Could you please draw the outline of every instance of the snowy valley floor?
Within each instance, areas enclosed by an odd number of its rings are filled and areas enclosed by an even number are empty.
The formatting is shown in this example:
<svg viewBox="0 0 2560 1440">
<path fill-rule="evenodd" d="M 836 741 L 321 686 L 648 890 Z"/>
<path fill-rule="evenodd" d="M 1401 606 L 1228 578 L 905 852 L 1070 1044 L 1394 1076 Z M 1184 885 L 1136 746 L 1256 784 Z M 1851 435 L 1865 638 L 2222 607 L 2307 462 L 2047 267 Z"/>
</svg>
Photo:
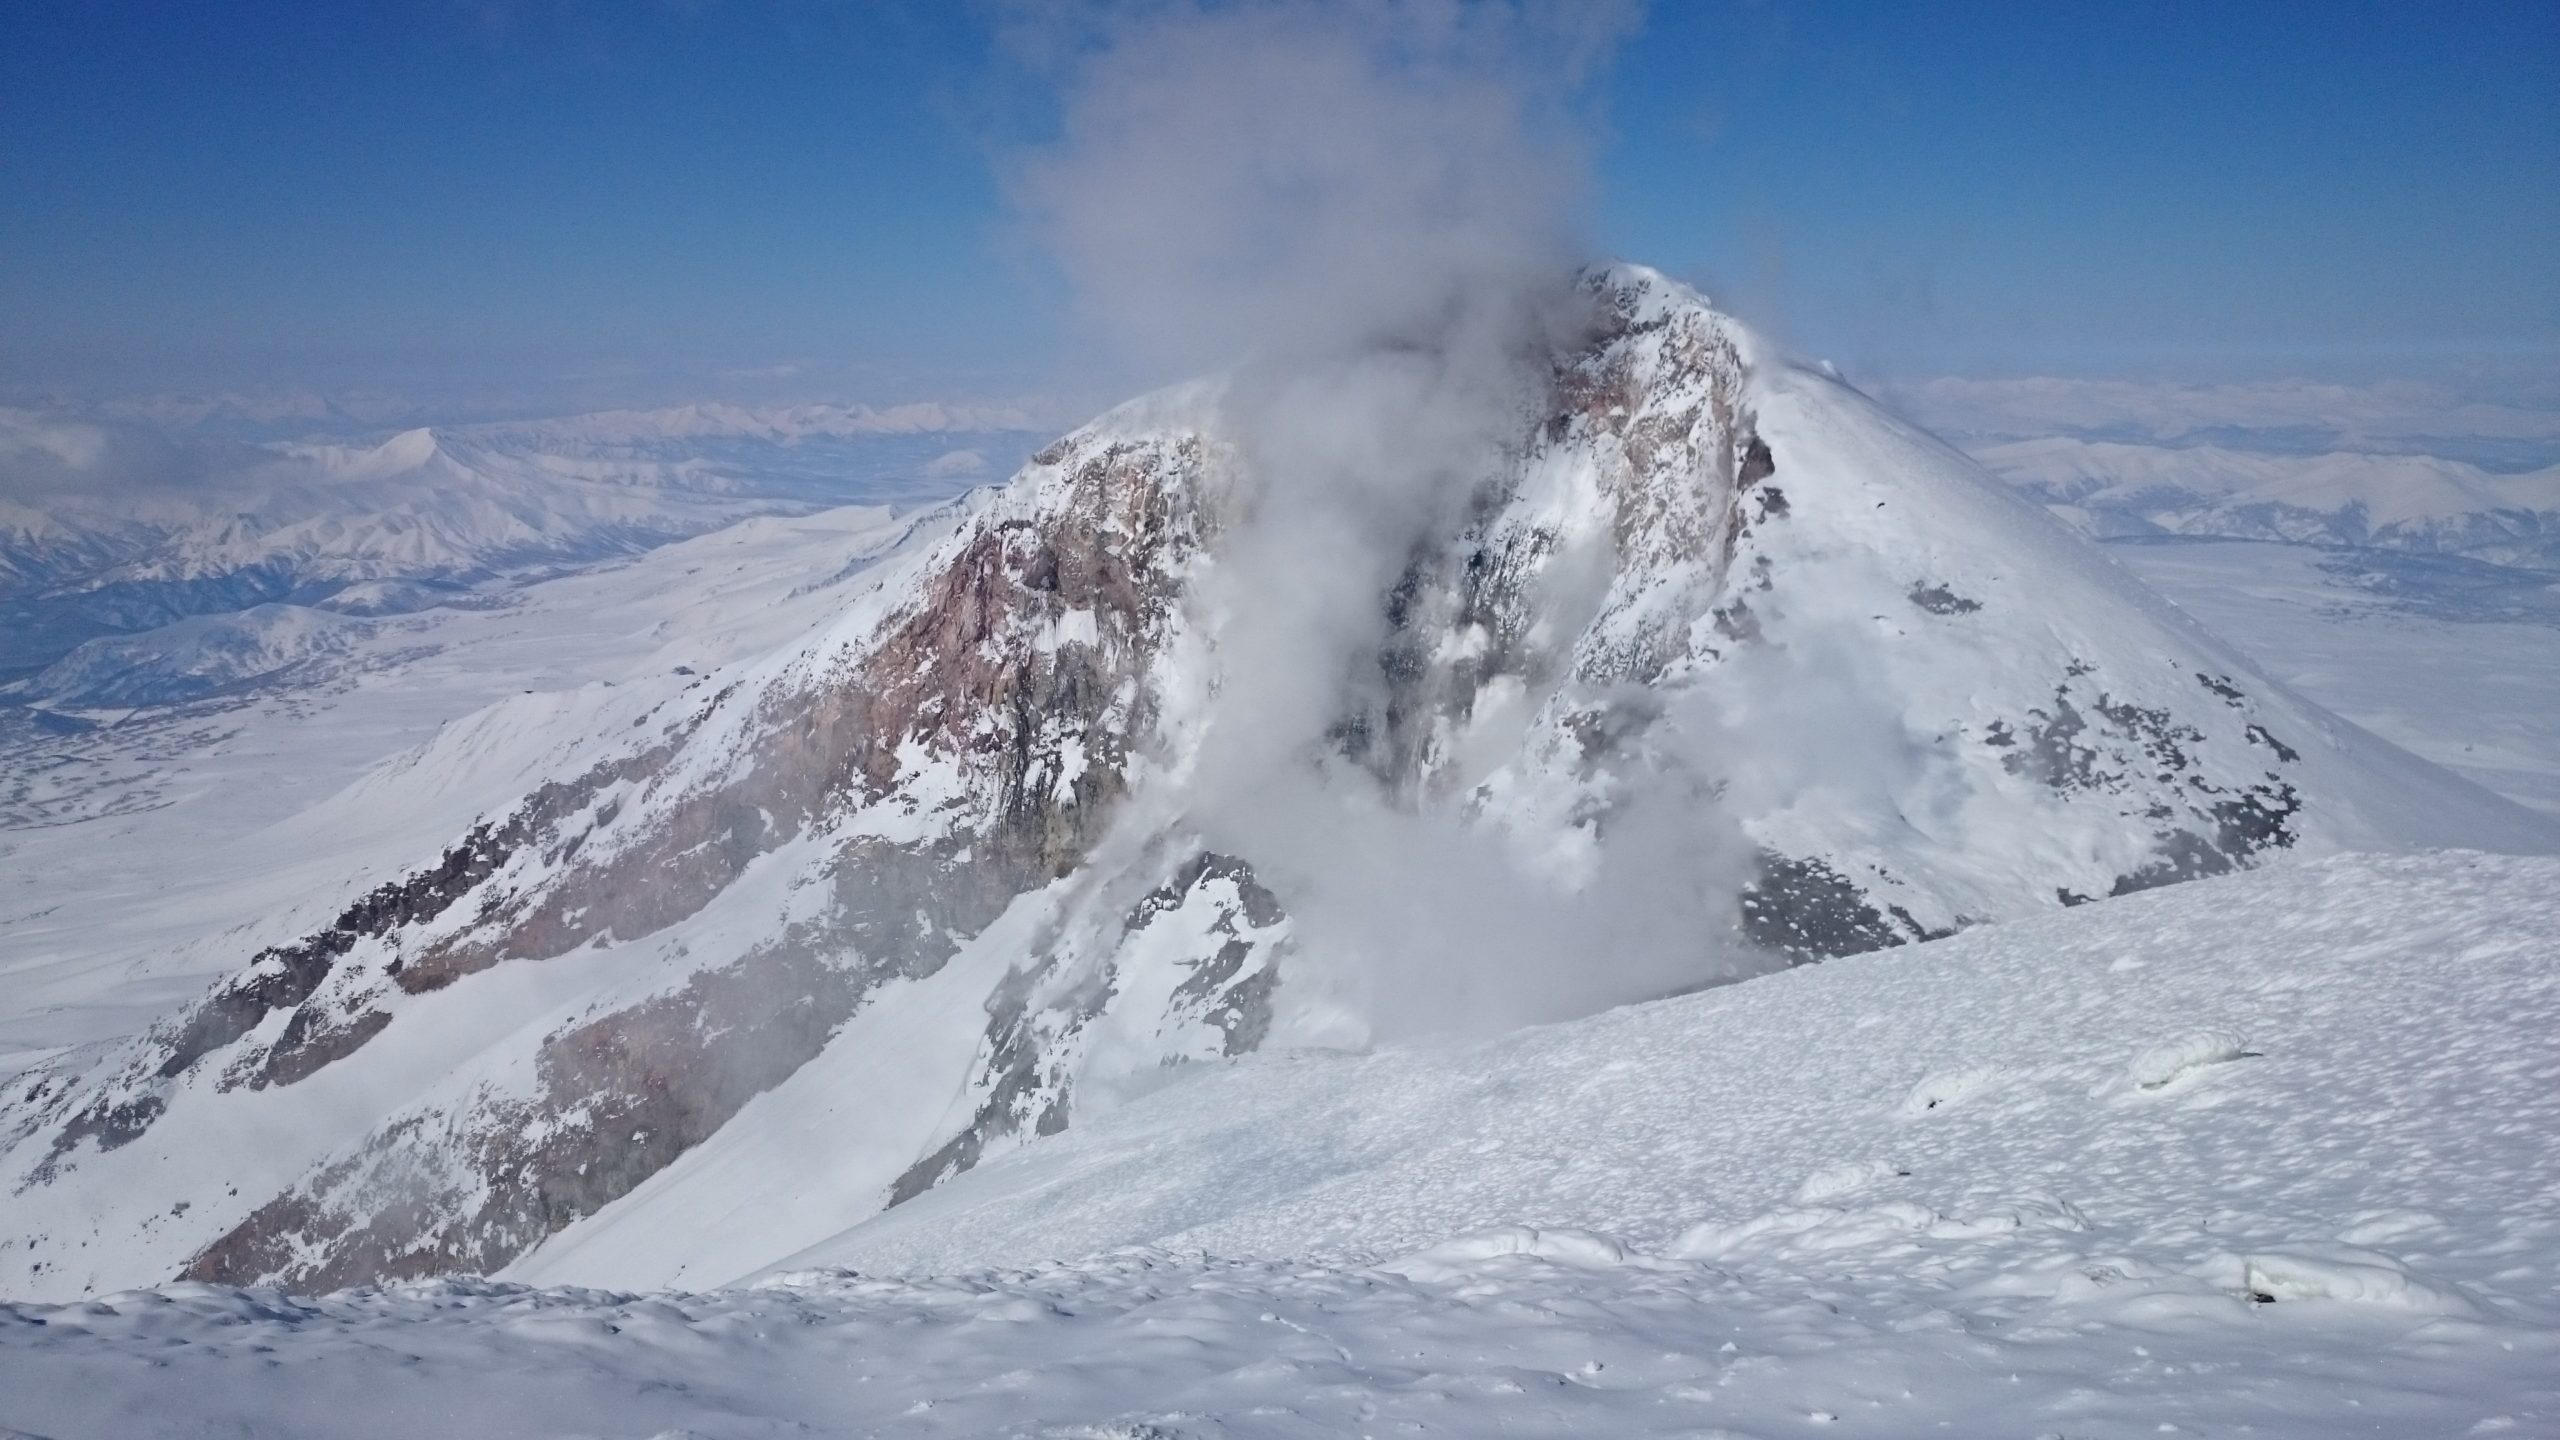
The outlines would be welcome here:
<svg viewBox="0 0 2560 1440">
<path fill-rule="evenodd" d="M 2560 861 L 2441 854 L 2280 865 L 1436 1052 L 1266 1056 L 1190 1074 L 721 1292 L 662 1296 L 454 1281 L 316 1298 L 183 1285 L 62 1306 L 0 1305 L 0 1427 L 43 1436 L 1486 1436 L 2548 1436 L 2560 1430 Z"/>
<path fill-rule="evenodd" d="M 851 579 L 904 528 L 879 507 L 851 507 L 798 518 L 765 517 L 537 584 L 494 585 L 473 604 L 367 619 L 360 639 L 235 694 L 182 705 L 83 713 L 97 728 L 57 734 L 26 724 L 31 712 L 0 706 L 0 1078 L 81 1045 L 122 1037 L 189 1001 L 261 943 L 303 932 L 364 889 L 450 842 L 485 808 L 514 800 L 555 749 L 612 722 L 598 718 L 684 689 L 692 673 L 765 651 L 809 630 L 842 605 Z M 398 788 L 388 805 L 371 786 Z"/>
<path fill-rule="evenodd" d="M 2291 688 L 2403 747 L 2523 804 L 2560 814 L 2560 584 L 2554 578 L 2424 555 L 2231 541 L 2165 539 L 2109 544 L 2106 551 Z"/>
</svg>

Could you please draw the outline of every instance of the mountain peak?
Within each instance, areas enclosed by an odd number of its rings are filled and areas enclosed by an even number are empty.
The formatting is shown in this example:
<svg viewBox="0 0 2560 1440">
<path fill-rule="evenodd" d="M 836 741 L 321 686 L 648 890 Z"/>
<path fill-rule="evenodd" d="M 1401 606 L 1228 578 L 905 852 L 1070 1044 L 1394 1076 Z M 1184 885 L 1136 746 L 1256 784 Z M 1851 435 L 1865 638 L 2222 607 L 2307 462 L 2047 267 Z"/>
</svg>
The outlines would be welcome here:
<svg viewBox="0 0 2560 1440">
<path fill-rule="evenodd" d="M 323 473 L 341 481 L 377 481 L 402 479 L 451 458 L 445 437 L 435 428 L 422 426 L 399 432 L 369 447 L 329 444 L 314 444 L 289 447 L 290 453 L 316 466 Z"/>
<path fill-rule="evenodd" d="M 367 468 L 385 472 L 418 468 L 435 459 L 441 451 L 439 435 L 432 427 L 418 427 L 397 434 L 377 446 L 364 457 Z"/>
<path fill-rule="evenodd" d="M 1316 665 L 1323 754 L 1220 810 L 1198 777 L 1226 695 L 1300 656 L 1248 643 L 1238 605 L 1294 605 L 1332 572 L 1240 565 L 1251 454 L 1221 436 L 1214 384 L 1145 396 L 1043 449 L 1010 485 L 931 515 L 831 625 L 575 748 L 524 795 L 238 972 L 156 1031 L 0 1104 L 0 1231 L 108 1242 L 0 1252 L 0 1289 L 55 1294 L 188 1277 L 326 1287 L 464 1269 L 621 1286 L 716 1282 L 756 1269 L 1194 1064 L 1290 1043 L 1367 1042 L 1391 1028 L 1516 1026 L 1787 963 L 1895 946 L 2302 853 L 2417 845 L 2555 849 L 2554 828 L 2292 696 L 1955 452 L 1835 380 L 1755 359 L 1757 341 L 1657 270 L 1612 265 L 1589 282 L 1617 297 L 1454 519 L 1417 540 L 1386 594 L 1354 593 L 1344 624 L 1365 627 L 1350 683 Z M 1301 801 L 1321 769 L 1362 802 L 1278 828 L 1239 812 Z M 737 1213 L 739 1175 L 771 1197 L 751 1232 L 707 1222 Z M 432 460 L 437 437 L 417 430 L 371 452 Z"/>
<path fill-rule="evenodd" d="M 1583 273 L 1586 287 L 1614 296 L 1640 321 L 1652 321 L 1679 310 L 1700 313 L 1725 323 L 1731 320 L 1699 290 L 1653 267 L 1626 261 L 1609 261 L 1590 266 Z"/>
</svg>

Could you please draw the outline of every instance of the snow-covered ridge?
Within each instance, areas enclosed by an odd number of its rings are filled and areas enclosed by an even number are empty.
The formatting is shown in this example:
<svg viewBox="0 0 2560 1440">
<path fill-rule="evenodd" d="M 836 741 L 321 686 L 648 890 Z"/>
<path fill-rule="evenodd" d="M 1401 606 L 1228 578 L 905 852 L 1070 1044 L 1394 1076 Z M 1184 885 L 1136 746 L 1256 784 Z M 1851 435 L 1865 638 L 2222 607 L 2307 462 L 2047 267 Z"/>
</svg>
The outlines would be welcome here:
<svg viewBox="0 0 2560 1440">
<path fill-rule="evenodd" d="M 146 710 L 0 711 L 0 986 L 0 1077 L 71 1046 L 133 1034 L 238 967 L 241 956 L 323 926 L 357 895 L 408 870 L 490 809 L 503 809 L 665 696 L 681 692 L 704 671 L 767 652 L 823 623 L 862 582 L 865 567 L 927 520 L 871 508 L 749 520 L 627 560 L 520 587 L 430 588 L 333 635 L 343 647 L 313 652 L 281 673 Z M 150 667 L 196 658 L 215 647 L 192 643 L 149 655 Z M 367 598 L 364 585 L 332 595 L 326 608 L 341 615 Z"/>
<path fill-rule="evenodd" d="M 375 441 L 241 444 L 137 430 L 45 413 L 0 409 L 0 610 L 11 621 L 0 641 L 0 676 L 45 665 L 98 634 L 133 634 L 197 614 L 232 613 L 262 603 L 322 604 L 349 587 L 370 586 L 374 614 L 433 599 L 432 587 L 532 579 L 627 555 L 761 514 L 802 512 L 851 502 L 934 503 L 987 466 L 1028 452 L 1024 415 L 1002 407 L 917 405 L 900 407 L 807 406 L 765 411 L 708 405 L 503 424 L 410 429 Z"/>
<path fill-rule="evenodd" d="M 2165 447 L 2056 437 L 1986 446 L 1975 452 L 1985 465 L 2081 528 L 2102 537 L 2176 535 L 2376 547 L 2470 556 L 2501 564 L 2560 570 L 2560 467 L 2505 475 L 2457 461 L 2424 456 L 2339 453 L 2300 455 L 2258 453 L 2210 446 Z"/>
<path fill-rule="evenodd" d="M 702 529 L 752 512 L 729 476 L 700 462 L 612 461 L 505 450 L 418 428 L 370 445 L 301 444 L 231 451 L 212 473 L 157 472 L 138 460 L 133 474 L 116 464 L 114 439 L 102 438 L 93 461 L 10 475 L 12 495 L 0 510 L 0 576 L 19 584 L 86 589 L 131 582 L 191 580 L 288 562 L 302 581 L 477 574 L 528 558 Z M 115 553 L 114 564 L 75 566 L 59 549 L 67 545 Z M 52 452 L 77 462 L 86 452 L 58 443 Z"/>
<path fill-rule="evenodd" d="M 933 515 L 813 633 L 648 703 L 570 751 L 536 784 L 293 939 L 264 944 L 203 1001 L 111 1053 L 13 1087 L 0 1111 L 0 1212 L 28 1243 L 0 1251 L 0 1290 L 63 1295 L 173 1275 L 325 1285 L 575 1257 L 588 1274 L 702 1280 L 784 1236 L 812 1242 L 1145 1091 L 1172 1070 L 1312 1032 L 1331 1001 L 1298 954 L 1299 874 L 1201 841 L 1182 785 L 1221 660 L 1218 617 L 1194 602 L 1254 482 L 1222 432 L 1217 388 L 1187 387 L 1125 406 L 1040 452 L 1014 481 Z M 1378 679 L 1346 697 L 1339 751 L 1394 804 L 1443 804 L 1569 866 L 1645 841 L 1630 816 L 1652 794 L 1711 795 L 1741 863 L 1703 875 L 1739 938 L 1775 963 L 1889 947 L 2296 854 L 2436 844 L 2553 849 L 2555 828 L 2289 695 L 1968 460 L 1821 372 L 1797 368 L 1654 271 L 1621 266 L 1588 279 L 1589 340 L 1555 361 L 1550 405 L 1454 532 L 1428 537 L 1379 620 Z M 746 1217 L 738 1174 L 791 1201 Z M 670 1276 L 662 1235 L 705 1237 Z"/>
<path fill-rule="evenodd" d="M 352 638 L 368 628 L 359 621 L 313 607 L 265 603 L 233 614 L 195 616 L 136 635 L 100 637 L 86 642 L 32 677 L 0 688 L 0 697 L 71 709 L 153 705 L 203 698 L 261 681 L 346 650 Z"/>
</svg>

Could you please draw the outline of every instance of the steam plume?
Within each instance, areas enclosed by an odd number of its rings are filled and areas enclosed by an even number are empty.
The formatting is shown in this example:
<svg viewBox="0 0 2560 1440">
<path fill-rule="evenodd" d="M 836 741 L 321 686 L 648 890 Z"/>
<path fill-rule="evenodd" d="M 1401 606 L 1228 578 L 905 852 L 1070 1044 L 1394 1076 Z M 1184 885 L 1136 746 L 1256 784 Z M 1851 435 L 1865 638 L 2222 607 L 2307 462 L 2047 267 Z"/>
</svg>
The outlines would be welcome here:
<svg viewBox="0 0 2560 1440">
<path fill-rule="evenodd" d="M 1677 873 L 1650 874 L 1634 833 L 1604 862 L 1562 867 L 1512 853 L 1507 840 L 1327 757 L 1326 734 L 1379 680 L 1386 596 L 1415 555 L 1458 528 L 1469 500 L 1543 414 L 1556 351 L 1587 323 L 1576 275 L 1588 257 L 1577 222 L 1590 194 L 1584 88 L 1637 20 L 1633 7 L 1447 3 L 1443 0 L 1280 0 L 1112 12 L 1096 23 L 1065 63 L 1059 141 L 1027 158 L 1012 178 L 1017 197 L 1101 331 L 1161 366 L 1227 370 L 1222 423 L 1251 481 L 1220 566 L 1195 598 L 1217 639 L 1221 689 L 1191 779 L 1191 824 L 1264 869 L 1298 913 L 1311 968 L 1373 1035 L 1468 1031 L 1549 1019 L 1693 980 L 1711 935 L 1698 845 L 1676 844 Z"/>
</svg>

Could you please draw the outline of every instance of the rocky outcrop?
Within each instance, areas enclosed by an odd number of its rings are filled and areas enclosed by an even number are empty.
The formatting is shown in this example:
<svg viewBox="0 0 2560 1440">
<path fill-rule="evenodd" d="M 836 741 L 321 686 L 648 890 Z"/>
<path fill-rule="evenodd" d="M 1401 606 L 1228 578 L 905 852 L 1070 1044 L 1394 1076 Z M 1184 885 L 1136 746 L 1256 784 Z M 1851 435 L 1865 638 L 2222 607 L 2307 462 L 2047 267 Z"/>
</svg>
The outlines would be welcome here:
<svg viewBox="0 0 2560 1440">
<path fill-rule="evenodd" d="M 1260 1047 L 1272 1024 L 1273 993 L 1289 948 L 1291 926 L 1279 901 L 1240 858 L 1202 850 L 1177 866 L 1120 917 L 1089 913 L 1067 924 L 1044 952 L 1008 973 L 987 1001 L 988 1025 L 969 1083 L 980 1098 L 968 1120 L 948 1141 L 916 1162 L 891 1183 L 887 1204 L 902 1203 L 1012 1144 L 1065 1129 L 1089 1051 L 1089 1028 L 1119 1001 L 1137 995 L 1147 1052 L 1159 1066 L 1246 1053 Z"/>
</svg>

